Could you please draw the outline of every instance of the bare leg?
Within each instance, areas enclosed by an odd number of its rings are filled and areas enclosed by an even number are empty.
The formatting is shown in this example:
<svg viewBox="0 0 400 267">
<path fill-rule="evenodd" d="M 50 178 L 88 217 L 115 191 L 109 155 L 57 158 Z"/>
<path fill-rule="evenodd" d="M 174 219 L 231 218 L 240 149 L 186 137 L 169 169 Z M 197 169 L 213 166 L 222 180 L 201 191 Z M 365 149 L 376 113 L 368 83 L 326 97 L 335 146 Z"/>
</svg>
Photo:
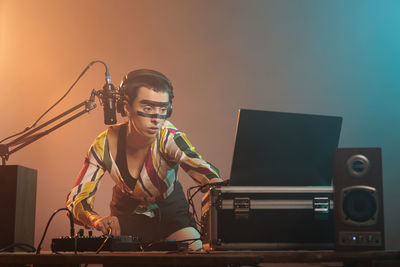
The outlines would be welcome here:
<svg viewBox="0 0 400 267">
<path fill-rule="evenodd" d="M 202 249 L 202 242 L 200 239 L 200 235 L 198 231 L 194 228 L 192 227 L 187 227 L 179 230 L 171 234 L 168 238 L 169 239 L 173 239 L 177 241 L 191 239 L 199 239 L 195 241 L 189 241 L 189 250 L 194 251 L 201 251 Z"/>
</svg>

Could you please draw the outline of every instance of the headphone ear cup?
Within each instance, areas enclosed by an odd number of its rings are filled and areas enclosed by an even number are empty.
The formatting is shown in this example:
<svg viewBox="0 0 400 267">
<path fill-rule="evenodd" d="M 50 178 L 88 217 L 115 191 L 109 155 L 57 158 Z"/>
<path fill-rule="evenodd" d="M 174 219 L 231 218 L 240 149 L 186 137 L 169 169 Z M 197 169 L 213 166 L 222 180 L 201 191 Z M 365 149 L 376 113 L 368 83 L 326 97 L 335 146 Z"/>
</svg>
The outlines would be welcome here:
<svg viewBox="0 0 400 267">
<path fill-rule="evenodd" d="M 169 102 L 167 113 L 167 118 L 169 118 L 172 114 L 173 109 L 172 102 Z"/>
<path fill-rule="evenodd" d="M 117 102 L 117 112 L 121 114 L 122 117 L 125 117 L 127 115 L 125 111 L 124 106 L 123 100 L 119 99 Z"/>
<path fill-rule="evenodd" d="M 124 80 L 119 87 L 118 89 L 118 93 L 116 106 L 117 112 L 121 114 L 122 117 L 128 116 L 127 115 L 125 111 L 124 106 L 125 94 L 124 85 Z M 124 79 L 125 81 L 125 78 Z"/>
</svg>

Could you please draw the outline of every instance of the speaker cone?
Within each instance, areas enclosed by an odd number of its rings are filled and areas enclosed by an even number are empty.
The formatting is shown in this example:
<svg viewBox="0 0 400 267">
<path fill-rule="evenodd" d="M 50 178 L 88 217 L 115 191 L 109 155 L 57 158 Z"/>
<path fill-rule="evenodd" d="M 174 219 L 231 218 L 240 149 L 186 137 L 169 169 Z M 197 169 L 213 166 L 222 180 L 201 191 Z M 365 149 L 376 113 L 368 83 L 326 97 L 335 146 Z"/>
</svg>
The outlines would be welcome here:
<svg viewBox="0 0 400 267">
<path fill-rule="evenodd" d="M 367 225 L 376 223 L 376 219 L 378 209 L 376 191 L 374 188 L 366 186 L 355 186 L 351 187 L 348 187 L 343 190 L 343 199 L 342 203 L 344 219 L 346 223 L 353 224 L 358 224 Z"/>
</svg>

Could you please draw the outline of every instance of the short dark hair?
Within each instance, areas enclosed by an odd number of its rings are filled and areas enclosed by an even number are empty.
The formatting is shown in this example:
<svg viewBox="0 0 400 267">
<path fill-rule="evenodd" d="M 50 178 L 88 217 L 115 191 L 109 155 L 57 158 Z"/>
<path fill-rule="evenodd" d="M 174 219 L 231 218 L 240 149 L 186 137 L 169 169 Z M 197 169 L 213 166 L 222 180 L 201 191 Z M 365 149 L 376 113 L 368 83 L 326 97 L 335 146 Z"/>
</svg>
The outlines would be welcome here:
<svg viewBox="0 0 400 267">
<path fill-rule="evenodd" d="M 157 92 L 167 92 L 169 96 L 169 101 L 172 105 L 172 100 L 174 96 L 172 83 L 169 80 L 165 75 L 157 71 L 148 69 L 140 69 L 129 72 L 124 78 L 121 83 L 120 88 L 120 92 L 125 98 L 128 102 L 130 106 L 133 101 L 137 96 L 139 88 L 144 87 L 151 89 Z"/>
</svg>

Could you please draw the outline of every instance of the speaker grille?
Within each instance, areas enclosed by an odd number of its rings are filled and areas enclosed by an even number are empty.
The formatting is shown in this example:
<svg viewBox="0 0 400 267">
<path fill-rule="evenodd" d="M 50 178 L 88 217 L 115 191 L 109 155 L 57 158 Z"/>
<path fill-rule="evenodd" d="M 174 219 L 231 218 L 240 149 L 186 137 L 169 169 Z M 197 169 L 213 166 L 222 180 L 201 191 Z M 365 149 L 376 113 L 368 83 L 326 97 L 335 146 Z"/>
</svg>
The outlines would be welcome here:
<svg viewBox="0 0 400 267">
<path fill-rule="evenodd" d="M 349 224 L 368 225 L 376 223 L 377 218 L 377 214 L 378 208 L 376 192 L 375 188 L 370 187 L 366 186 L 354 186 L 352 187 L 348 187 L 343 189 L 343 196 L 342 207 L 343 215 L 345 222 Z"/>
</svg>

